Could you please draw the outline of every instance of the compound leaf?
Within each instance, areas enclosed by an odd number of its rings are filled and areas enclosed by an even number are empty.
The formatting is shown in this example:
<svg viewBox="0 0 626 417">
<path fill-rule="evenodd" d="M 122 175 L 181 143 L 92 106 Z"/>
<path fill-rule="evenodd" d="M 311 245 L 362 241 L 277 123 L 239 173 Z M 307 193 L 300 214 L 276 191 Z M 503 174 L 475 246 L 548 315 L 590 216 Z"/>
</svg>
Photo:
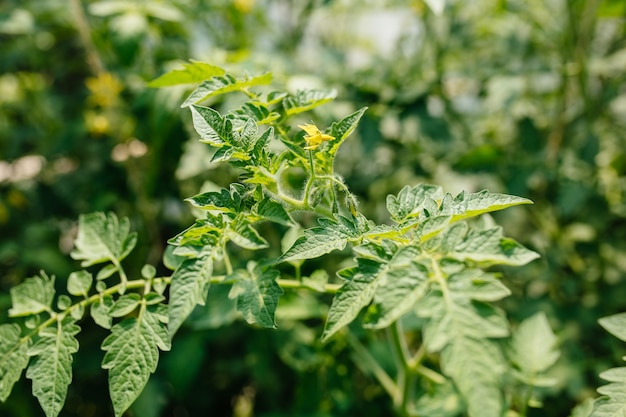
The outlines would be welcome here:
<svg viewBox="0 0 626 417">
<path fill-rule="evenodd" d="M 281 275 L 277 270 L 269 270 L 263 271 L 258 267 L 243 271 L 237 271 L 233 277 L 235 280 L 229 294 L 229 298 L 237 300 L 237 310 L 241 312 L 245 320 L 250 324 L 257 323 L 262 326 L 268 328 L 275 328 L 276 326 L 274 317 L 279 298 L 283 292 L 282 288 L 276 283 L 276 279 Z"/>
<path fill-rule="evenodd" d="M 28 350 L 31 342 L 30 338 L 23 341 L 20 338 L 20 327 L 15 324 L 2 324 L 0 327 L 0 401 L 4 402 L 8 398 L 15 383 L 19 380 L 23 370 L 25 369 L 29 361 Z"/>
<path fill-rule="evenodd" d="M 41 271 L 39 276 L 28 278 L 18 285 L 10 289 L 12 303 L 12 307 L 9 311 L 9 316 L 16 317 L 37 314 L 46 311 L 50 311 L 55 293 L 54 284 L 54 277 L 49 277 L 45 272 Z"/>
<path fill-rule="evenodd" d="M 72 355 L 78 351 L 79 344 L 75 336 L 81 329 L 76 324 L 76 320 L 71 317 L 65 317 L 54 326 L 46 327 L 39 332 L 39 338 L 28 350 L 28 356 L 35 356 L 27 371 L 26 377 L 33 380 L 32 390 L 34 395 L 38 398 L 39 402 L 47 417 L 56 417 L 62 409 L 67 393 L 68 387 L 72 379 Z"/>
<path fill-rule="evenodd" d="M 114 213 L 105 214 L 101 212 L 97 212 L 79 216 L 79 226 L 78 233 L 75 243 L 75 250 L 71 252 L 72 259 L 82 260 L 81 266 L 85 267 L 104 262 L 111 261 L 121 261 L 131 252 L 137 241 L 137 237 L 136 233 L 130 233 L 130 223 L 127 217 L 119 220 Z"/>
<path fill-rule="evenodd" d="M 128 318 L 115 325 L 111 330 L 111 334 L 103 341 L 102 348 L 106 353 L 103 359 L 102 368 L 109 370 L 109 390 L 116 417 L 121 417 L 139 395 L 146 384 L 151 373 L 155 371 L 158 362 L 159 350 L 166 351 L 170 349 L 170 341 L 167 329 L 163 323 L 168 320 L 158 311 L 159 305 L 147 307 L 143 305 L 137 317 Z"/>
</svg>

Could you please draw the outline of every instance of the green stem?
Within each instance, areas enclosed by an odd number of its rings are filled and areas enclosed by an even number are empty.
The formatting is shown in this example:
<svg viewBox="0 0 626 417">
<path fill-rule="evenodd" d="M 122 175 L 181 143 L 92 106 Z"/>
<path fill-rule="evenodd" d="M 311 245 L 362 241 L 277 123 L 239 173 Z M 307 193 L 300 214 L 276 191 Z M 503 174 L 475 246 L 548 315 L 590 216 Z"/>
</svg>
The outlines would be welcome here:
<svg viewBox="0 0 626 417">
<path fill-rule="evenodd" d="M 346 334 L 346 338 L 355 355 L 357 358 L 356 364 L 366 373 L 371 372 L 383 388 L 391 398 L 397 397 L 398 387 L 391 377 L 386 372 L 380 365 L 379 363 L 361 343 L 357 338 L 348 331 Z"/>
<path fill-rule="evenodd" d="M 308 285 L 300 281 L 288 279 L 277 279 L 276 282 L 281 288 L 286 289 L 309 289 L 314 290 L 319 292 L 319 289 Z M 323 292 L 329 294 L 333 294 L 337 293 L 341 285 L 339 284 L 325 284 Z"/>
<path fill-rule="evenodd" d="M 411 357 L 402 328 L 400 321 L 396 321 L 394 324 L 387 328 L 387 333 L 391 346 L 397 370 L 397 377 L 396 377 L 398 389 L 393 399 L 394 405 L 402 415 L 407 416 L 411 414 L 409 409 L 413 401 L 413 395 L 415 384 L 415 374 L 409 365 Z"/>
<path fill-rule="evenodd" d="M 309 202 L 310 193 L 313 183 L 316 178 L 313 157 L 313 151 L 308 152 L 310 167 L 310 175 L 307 181 L 305 188 L 303 199 L 304 204 L 308 207 L 310 207 Z"/>
</svg>

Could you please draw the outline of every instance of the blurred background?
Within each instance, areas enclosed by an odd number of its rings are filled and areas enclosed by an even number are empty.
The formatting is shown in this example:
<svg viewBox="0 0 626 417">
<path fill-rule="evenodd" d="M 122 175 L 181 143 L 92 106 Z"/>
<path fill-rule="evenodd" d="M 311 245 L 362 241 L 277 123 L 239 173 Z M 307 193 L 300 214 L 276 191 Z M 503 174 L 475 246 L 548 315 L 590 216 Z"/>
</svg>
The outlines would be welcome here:
<svg viewBox="0 0 626 417">
<path fill-rule="evenodd" d="M 144 263 L 159 265 L 166 241 L 194 220 L 183 199 L 195 194 L 208 181 L 224 185 L 225 168 L 208 165 L 207 152 L 191 128 L 190 115 L 179 107 L 188 91 L 182 88 L 148 89 L 146 82 L 192 58 L 241 74 L 273 73 L 276 84 L 289 89 L 320 87 L 337 89 L 338 99 L 310 114 L 321 127 L 363 106 L 369 106 L 356 134 L 343 147 L 336 167 L 361 202 L 360 208 L 370 219 L 383 220 L 385 196 L 408 184 L 437 183 L 449 192 L 489 190 L 532 198 L 534 206 L 511 209 L 495 216 L 508 234 L 543 256 L 526 267 L 506 270 L 503 278 L 514 293 L 502 305 L 514 324 L 538 311 L 546 312 L 561 343 L 562 355 L 553 373 L 558 385 L 542 393 L 543 406 L 529 415 L 567 416 L 574 405 L 595 394 L 599 371 L 619 365 L 626 348 L 597 325 L 597 318 L 626 310 L 626 2 L 619 0 L 299 0 L 3 0 L 0 6 L 0 322 L 4 322 L 10 305 L 9 288 L 42 269 L 57 276 L 59 287 L 78 264 L 69 257 L 79 214 L 101 210 L 129 217 L 141 240 L 127 267 L 136 274 Z M 172 351 L 161 356 L 159 368 L 128 416 L 389 416 L 391 403 L 375 381 L 360 372 L 346 343 L 318 344 L 321 320 L 280 321 L 278 331 L 257 330 L 236 321 L 229 301 L 217 288 L 210 290 L 215 299 L 176 336 Z M 112 416 L 99 347 L 105 333 L 86 321 L 66 406 L 61 416 Z M 2 417 L 43 417 L 25 378 L 0 408 Z M 228 97 L 210 103 L 228 110 Z"/>
</svg>

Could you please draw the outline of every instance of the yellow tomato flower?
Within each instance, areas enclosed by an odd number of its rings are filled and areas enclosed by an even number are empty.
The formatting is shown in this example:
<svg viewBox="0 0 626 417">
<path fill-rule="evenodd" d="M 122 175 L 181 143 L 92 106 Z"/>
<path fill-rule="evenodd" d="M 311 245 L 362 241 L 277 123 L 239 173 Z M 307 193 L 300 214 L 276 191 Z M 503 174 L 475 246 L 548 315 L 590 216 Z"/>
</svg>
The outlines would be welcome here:
<svg viewBox="0 0 626 417">
<path fill-rule="evenodd" d="M 304 138 L 307 144 L 307 146 L 303 149 L 310 150 L 314 150 L 325 141 L 329 141 L 335 139 L 333 136 L 322 133 L 316 125 L 312 124 L 305 124 L 303 125 L 299 125 L 297 126 L 306 132 Z"/>
</svg>

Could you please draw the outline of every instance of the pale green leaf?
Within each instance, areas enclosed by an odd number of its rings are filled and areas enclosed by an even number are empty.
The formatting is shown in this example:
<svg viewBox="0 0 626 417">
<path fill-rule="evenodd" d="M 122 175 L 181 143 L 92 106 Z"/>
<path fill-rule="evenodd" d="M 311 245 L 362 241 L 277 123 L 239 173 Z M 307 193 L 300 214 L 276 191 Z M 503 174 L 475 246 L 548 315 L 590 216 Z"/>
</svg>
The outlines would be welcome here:
<svg viewBox="0 0 626 417">
<path fill-rule="evenodd" d="M 334 122 L 331 126 L 330 133 L 335 139 L 331 141 L 331 146 L 328 152 L 331 155 L 336 154 L 340 146 L 355 129 L 357 126 L 359 121 L 367 109 L 367 107 L 363 107 L 357 111 L 345 117 L 338 122 Z"/>
<path fill-rule="evenodd" d="M 237 223 L 234 228 L 228 228 L 226 235 L 231 241 L 237 245 L 245 249 L 254 250 L 265 248 L 269 246 L 268 242 L 258 234 L 258 233 L 251 225 L 241 219 Z"/>
<path fill-rule="evenodd" d="M 283 99 L 283 106 L 287 116 L 291 116 L 297 114 L 307 111 L 333 100 L 336 96 L 336 90 L 300 90 L 294 95 L 289 95 Z"/>
<path fill-rule="evenodd" d="M 192 61 L 191 62 L 182 64 L 184 68 L 170 71 L 148 83 L 148 87 L 164 87 L 192 83 L 197 83 L 209 79 L 214 76 L 219 76 L 224 74 L 225 72 L 222 68 L 202 62 Z"/>
<path fill-rule="evenodd" d="M 198 259 L 187 259 L 182 262 L 174 272 L 171 279 L 170 292 L 170 299 L 168 307 L 168 314 L 169 318 L 168 327 L 169 334 L 171 338 L 189 315 L 198 304 L 203 305 L 207 296 L 210 280 L 213 270 L 213 260 L 211 256 L 205 256 Z"/>
<path fill-rule="evenodd" d="M 453 199 L 450 194 L 447 194 L 442 201 L 440 207 L 440 215 L 452 215 L 452 221 L 456 221 L 467 218 L 477 216 L 481 214 L 500 210 L 517 205 L 528 204 L 534 204 L 531 200 L 524 198 L 511 195 L 492 193 L 485 190 L 476 193 L 467 193 L 463 192 L 459 194 Z"/>
<path fill-rule="evenodd" d="M 10 317 L 16 317 L 37 314 L 46 311 L 50 311 L 55 293 L 54 282 L 54 277 L 49 277 L 46 273 L 42 271 L 39 276 L 28 278 L 18 285 L 11 288 L 10 291 L 12 303 L 12 308 L 8 311 Z"/>
<path fill-rule="evenodd" d="M 594 406 L 594 398 L 587 398 L 581 403 L 576 406 L 572 411 L 569 417 L 590 417 Z"/>
<path fill-rule="evenodd" d="M 27 366 L 29 361 L 29 357 L 27 353 L 31 342 L 30 338 L 23 340 L 20 337 L 20 327 L 15 324 L 2 324 L 0 327 L 0 401 L 4 402 L 9 396 L 15 383 L 20 379 L 22 372 Z"/>
<path fill-rule="evenodd" d="M 556 361 L 560 355 L 559 349 L 556 350 L 557 340 L 544 313 L 540 312 L 522 322 L 513 334 L 510 344 L 510 358 L 517 367 L 527 384 L 533 385 L 533 380 L 549 369 Z"/>
<path fill-rule="evenodd" d="M 269 84 L 273 78 L 270 72 L 262 75 L 238 79 L 228 74 L 221 76 L 215 76 L 208 80 L 202 82 L 188 97 L 180 107 L 187 107 L 205 100 L 211 97 L 232 92 L 245 90 L 250 87 Z"/>
<path fill-rule="evenodd" d="M 67 287 L 68 291 L 71 295 L 78 296 L 82 296 L 87 297 L 93 283 L 93 277 L 91 273 L 82 269 L 81 271 L 72 272 L 68 278 Z"/>
<path fill-rule="evenodd" d="M 600 377 L 610 382 L 609 384 L 599 387 L 598 392 L 603 395 L 594 402 L 593 410 L 590 417 L 620 417 L 626 415 L 626 367 L 615 368 L 610 369 L 600 374 Z"/>
<path fill-rule="evenodd" d="M 441 364 L 443 372 L 451 377 L 462 396 L 467 407 L 467 413 L 469 417 L 502 417 L 504 409 L 504 400 L 502 392 L 501 379 L 504 368 L 504 360 L 498 344 L 486 338 L 478 339 L 458 335 L 441 353 Z"/>
<path fill-rule="evenodd" d="M 478 301 L 490 302 L 497 301 L 510 295 L 511 291 L 493 274 L 479 269 L 465 269 L 460 272 L 453 274 L 448 278 L 448 285 L 451 291 L 457 296 Z"/>
<path fill-rule="evenodd" d="M 427 313 L 431 318 L 424 328 L 424 342 L 429 352 L 439 352 L 459 337 L 469 337 L 477 339 L 496 338 L 502 338 L 509 335 L 508 324 L 505 318 L 492 305 L 475 302 L 470 302 L 464 299 L 454 300 L 450 298 L 448 302 L 438 295 L 430 300 L 434 304 Z M 454 297 L 451 293 L 450 297 Z"/>
<path fill-rule="evenodd" d="M 76 324 L 76 319 L 69 317 L 65 317 L 54 325 L 46 327 L 39 332 L 39 339 L 28 349 L 28 356 L 35 356 L 27 371 L 26 377 L 33 380 L 32 392 L 38 398 L 39 402 L 47 417 L 56 417 L 61 410 L 65 401 L 68 387 L 72 379 L 72 365 L 73 359 L 72 355 L 78 351 L 79 344 L 75 336 L 81 329 Z"/>
<path fill-rule="evenodd" d="M 91 305 L 90 309 L 90 313 L 95 323 L 102 327 L 106 329 L 110 329 L 112 324 L 112 317 L 110 311 L 114 303 L 113 298 L 108 295 L 101 297 Z"/>
<path fill-rule="evenodd" d="M 470 261 L 477 262 L 484 265 L 524 265 L 539 257 L 537 253 L 529 250 L 512 239 L 503 237 L 502 230 L 499 226 L 491 229 L 483 230 L 472 229 L 466 234 L 462 240 L 456 240 L 456 245 L 446 255 L 451 258 L 461 261 Z"/>
<path fill-rule="evenodd" d="M 421 184 L 413 187 L 406 186 L 399 192 L 397 196 L 392 195 L 388 195 L 386 201 L 386 205 L 392 219 L 396 222 L 401 223 L 413 217 L 419 217 L 426 203 L 430 200 L 439 200 L 442 196 L 442 189 L 438 186 Z"/>
<path fill-rule="evenodd" d="M 464 405 L 458 393 L 450 380 L 446 380 L 443 384 L 434 384 L 431 390 L 419 396 L 416 402 L 414 410 L 417 416 L 434 417 L 457 417 L 463 413 Z"/>
<path fill-rule="evenodd" d="M 339 290 L 333 299 L 329 312 L 322 337 L 322 341 L 326 341 L 339 330 L 353 321 L 361 310 L 370 303 L 380 285 L 380 281 L 385 277 L 383 273 L 384 267 L 381 263 L 371 260 L 363 258 L 357 258 L 357 267 L 344 270 L 342 278 L 349 280 Z"/>
<path fill-rule="evenodd" d="M 417 302 L 423 297 L 429 287 L 428 278 L 428 272 L 424 266 L 413 261 L 411 264 L 405 267 L 388 271 L 385 283 L 378 288 L 374 297 L 374 303 L 370 308 L 366 317 L 364 327 L 367 328 L 380 329 L 389 326 L 407 312 L 412 309 Z"/>
<path fill-rule="evenodd" d="M 127 217 L 119 220 L 114 213 L 105 214 L 101 212 L 81 215 L 79 219 L 79 224 L 78 235 L 75 241 L 75 250 L 71 252 L 71 257 L 77 260 L 82 260 L 81 265 L 83 267 L 114 260 L 120 261 L 126 257 L 133 249 L 137 241 L 137 237 L 136 233 L 130 233 L 130 223 Z"/>
<path fill-rule="evenodd" d="M 281 117 L 279 113 L 270 111 L 266 106 L 260 103 L 251 103 L 249 102 L 244 104 L 241 108 L 236 110 L 232 112 L 234 118 L 239 119 L 245 120 L 250 119 L 254 120 L 257 124 L 261 125 L 265 125 L 270 124 Z"/>
<path fill-rule="evenodd" d="M 122 317 L 127 315 L 135 310 L 139 305 L 141 301 L 141 296 L 136 293 L 132 293 L 123 295 L 117 299 L 109 311 L 109 314 L 113 317 Z"/>
<path fill-rule="evenodd" d="M 269 270 L 263 271 L 258 267 L 254 268 L 250 268 L 246 271 L 237 271 L 233 277 L 235 280 L 229 294 L 229 298 L 237 300 L 237 308 L 242 314 L 245 320 L 250 324 L 257 323 L 262 326 L 268 328 L 275 328 L 276 326 L 274 317 L 279 298 L 283 291 L 276 281 L 281 274 L 275 270 Z"/>
<path fill-rule="evenodd" d="M 222 117 L 220 113 L 211 108 L 207 107 L 192 105 L 190 108 L 192 115 L 192 119 L 195 130 L 201 137 L 203 142 L 211 145 L 215 147 L 220 147 L 232 143 L 232 122 L 226 118 Z"/>
<path fill-rule="evenodd" d="M 159 353 L 158 349 L 165 351 L 170 350 L 170 341 L 167 330 L 163 322 L 167 319 L 161 315 L 157 306 L 142 307 L 138 317 L 128 318 L 115 325 L 111 330 L 111 334 L 103 341 L 102 348 L 106 352 L 101 367 L 109 370 L 109 390 L 116 417 L 120 417 L 130 406 L 141 392 L 146 384 L 151 373 L 155 372 L 158 361 Z"/>
<path fill-rule="evenodd" d="M 599 324 L 606 330 L 614 336 L 621 340 L 626 342 L 626 313 L 620 313 L 615 315 L 610 316 L 599 319 Z"/>
<path fill-rule="evenodd" d="M 294 243 L 288 251 L 279 258 L 279 262 L 306 259 L 312 259 L 331 252 L 334 250 L 340 250 L 344 249 L 349 241 L 355 240 L 364 233 L 356 227 L 353 222 L 342 216 L 338 216 L 338 221 L 334 221 L 322 218 L 318 220 L 320 227 L 316 227 L 304 230 L 304 236 L 299 237 Z"/>
</svg>

